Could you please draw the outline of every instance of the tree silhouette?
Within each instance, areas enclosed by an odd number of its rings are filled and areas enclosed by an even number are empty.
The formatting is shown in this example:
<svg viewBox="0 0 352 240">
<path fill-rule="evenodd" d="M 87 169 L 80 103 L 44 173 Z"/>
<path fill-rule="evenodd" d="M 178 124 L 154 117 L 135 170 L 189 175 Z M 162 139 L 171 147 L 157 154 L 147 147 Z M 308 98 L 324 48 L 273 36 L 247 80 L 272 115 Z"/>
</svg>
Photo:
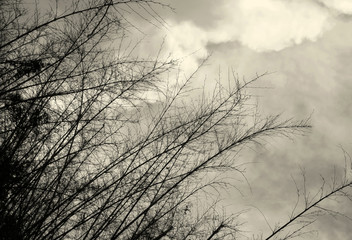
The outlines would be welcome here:
<svg viewBox="0 0 352 240">
<path fill-rule="evenodd" d="M 247 82 L 241 82 L 234 76 L 234 86 L 225 89 L 219 84 L 211 96 L 201 96 L 198 101 L 184 102 L 183 95 L 189 91 L 188 86 L 194 75 L 189 76 L 186 80 L 172 87 L 167 87 L 167 73 L 174 71 L 178 61 L 157 57 L 145 59 L 133 57 L 132 53 L 133 46 L 127 47 L 124 42 L 130 26 L 127 9 L 152 24 L 152 19 L 161 19 L 155 9 L 159 7 L 168 7 L 161 2 L 150 0 L 102 0 L 98 1 L 75 1 L 68 3 L 55 1 L 42 13 L 37 5 L 26 11 L 26 5 L 20 1 L 1 1 L 0 6 L 0 110 L 1 114 L 0 151 L 0 239 L 195 239 L 236 238 L 238 231 L 236 216 L 221 216 L 214 212 L 214 206 L 199 208 L 194 204 L 197 199 L 205 196 L 209 188 L 226 184 L 206 178 L 209 172 L 219 172 L 229 169 L 238 171 L 233 158 L 243 145 L 258 141 L 263 137 L 275 134 L 286 135 L 309 128 L 307 122 L 281 121 L 275 116 L 248 121 L 254 111 L 246 105 L 250 100 L 250 94 L 246 89 L 261 76 Z M 156 101 L 150 101 L 142 96 L 148 92 L 162 96 Z"/>
</svg>

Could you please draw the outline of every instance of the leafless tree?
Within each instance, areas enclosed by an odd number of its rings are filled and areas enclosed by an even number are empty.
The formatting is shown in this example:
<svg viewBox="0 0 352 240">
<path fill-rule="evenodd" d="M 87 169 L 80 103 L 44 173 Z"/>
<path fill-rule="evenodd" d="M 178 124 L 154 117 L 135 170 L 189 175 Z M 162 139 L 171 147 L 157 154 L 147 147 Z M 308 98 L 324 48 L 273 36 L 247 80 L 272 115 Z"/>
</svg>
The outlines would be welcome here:
<svg viewBox="0 0 352 240">
<path fill-rule="evenodd" d="M 200 209 L 194 204 L 197 199 L 207 194 L 209 188 L 218 186 L 225 183 L 207 178 L 209 172 L 218 172 L 237 169 L 234 157 L 242 146 L 255 142 L 268 135 L 279 134 L 286 135 L 309 128 L 307 122 L 280 121 L 278 116 L 265 118 L 251 117 L 253 110 L 249 107 L 250 95 L 247 89 L 259 76 L 251 81 L 241 82 L 234 76 L 233 86 L 225 89 L 219 84 L 211 96 L 202 95 L 198 101 L 188 101 L 183 97 L 193 76 L 172 87 L 167 87 L 167 73 L 175 69 L 177 62 L 157 56 L 153 59 L 144 59 L 133 57 L 131 49 L 124 42 L 131 26 L 128 14 L 133 13 L 146 21 L 163 23 L 155 8 L 166 7 L 160 1 L 144 0 L 54 1 L 41 9 L 35 4 L 26 2 L 5 0 L 0 2 L 0 113 L 1 128 L 0 138 L 0 239 L 196 239 L 235 238 L 238 231 L 236 216 L 224 216 L 217 213 L 213 205 Z M 156 101 L 143 98 L 143 93 L 157 92 L 161 97 Z"/>
</svg>

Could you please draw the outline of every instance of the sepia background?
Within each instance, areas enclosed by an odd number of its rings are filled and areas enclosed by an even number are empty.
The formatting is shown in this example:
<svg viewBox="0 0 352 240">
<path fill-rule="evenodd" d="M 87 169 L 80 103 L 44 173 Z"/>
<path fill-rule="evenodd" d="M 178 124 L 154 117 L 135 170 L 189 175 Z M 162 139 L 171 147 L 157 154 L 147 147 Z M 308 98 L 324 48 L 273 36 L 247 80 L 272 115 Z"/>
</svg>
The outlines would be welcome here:
<svg viewBox="0 0 352 240">
<path fill-rule="evenodd" d="M 219 210 L 227 214 L 239 214 L 238 221 L 241 225 L 241 235 L 245 239 L 265 238 L 272 233 L 274 228 L 287 222 L 293 212 L 298 213 L 304 206 L 304 196 L 315 197 L 323 185 L 329 190 L 339 184 L 344 175 L 352 176 L 352 168 L 350 164 L 352 153 L 352 120 L 352 81 L 351 77 L 352 43 L 352 2 L 347 0 L 170 0 L 164 0 L 170 7 L 155 6 L 152 13 L 143 8 L 125 9 L 122 16 L 126 17 L 130 25 L 125 29 L 128 33 L 122 42 L 120 47 L 130 46 L 131 56 L 137 56 L 141 58 L 153 58 L 157 55 L 162 59 L 179 59 L 179 67 L 175 72 L 170 71 L 164 79 L 168 86 L 187 79 L 196 71 L 190 86 L 194 89 L 183 101 L 190 101 L 204 92 L 212 92 L 216 85 L 220 84 L 225 87 L 235 84 L 234 78 L 247 81 L 264 74 L 249 91 L 252 96 L 250 109 L 265 119 L 265 116 L 281 114 L 280 120 L 290 119 L 297 120 L 308 119 L 313 129 L 293 135 L 271 136 L 259 139 L 258 143 L 248 144 L 237 154 L 233 156 L 234 165 L 239 167 L 243 175 L 237 171 L 225 173 L 222 177 L 229 183 L 228 187 L 214 191 L 212 199 L 199 199 L 211 202 L 215 199 L 219 201 Z M 321 206 L 341 213 L 321 216 L 312 215 L 312 219 L 317 219 L 306 229 L 310 234 L 301 236 L 310 239 L 350 239 L 352 209 L 350 203 L 340 198 L 331 198 Z M 147 92 L 146 97 L 152 106 L 159 97 Z M 39 7 L 44 10 L 50 7 L 43 4 Z"/>
</svg>

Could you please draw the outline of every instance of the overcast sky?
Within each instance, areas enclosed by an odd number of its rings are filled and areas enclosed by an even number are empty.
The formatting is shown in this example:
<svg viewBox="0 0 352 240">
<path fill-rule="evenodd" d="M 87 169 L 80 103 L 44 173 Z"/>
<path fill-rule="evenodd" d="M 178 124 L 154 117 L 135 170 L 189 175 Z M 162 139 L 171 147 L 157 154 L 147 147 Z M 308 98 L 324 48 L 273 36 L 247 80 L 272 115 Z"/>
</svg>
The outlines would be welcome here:
<svg viewBox="0 0 352 240">
<path fill-rule="evenodd" d="M 226 75 L 228 68 L 232 68 L 240 75 L 249 79 L 257 73 L 275 72 L 264 78 L 261 84 L 271 88 L 260 91 L 259 108 L 263 115 L 283 113 L 283 117 L 301 119 L 311 115 L 312 131 L 305 136 L 297 136 L 292 139 L 273 138 L 268 140 L 264 148 L 255 147 L 252 153 L 243 154 L 243 162 L 258 162 L 247 166 L 247 176 L 253 190 L 243 187 L 243 199 L 236 190 L 225 195 L 226 203 L 231 205 L 227 211 L 236 211 L 253 205 L 259 208 L 267 218 L 272 227 L 280 221 L 284 222 L 288 217 L 294 205 L 296 196 L 293 178 L 300 182 L 301 168 L 306 170 L 308 177 L 308 187 L 315 192 L 321 183 L 320 173 L 329 180 L 334 171 L 334 165 L 340 167 L 344 165 L 344 156 L 340 146 L 352 155 L 352 141 L 350 137 L 352 132 L 352 78 L 352 1 L 348 0 L 183 0 L 170 1 L 171 6 L 175 8 L 175 13 L 165 10 L 162 15 L 168 26 L 158 29 L 145 27 L 146 40 L 143 46 L 146 53 L 158 49 L 162 38 L 166 36 L 163 51 L 172 53 L 174 57 L 183 58 L 183 68 L 186 73 L 196 69 L 200 59 L 211 53 L 209 63 L 197 77 L 200 84 L 206 76 L 208 82 L 217 79 L 219 68 Z M 315 223 L 313 227 L 320 230 L 319 235 L 308 236 L 308 239 L 350 239 L 351 221 L 326 217 Z M 246 229 L 251 230 L 256 234 L 262 232 L 266 237 L 270 230 L 260 212 L 252 208 L 251 212 L 243 215 Z M 328 202 L 342 209 L 349 205 Z"/>
<path fill-rule="evenodd" d="M 262 233 L 264 237 L 270 235 L 270 230 L 262 214 L 264 214 L 271 227 L 278 223 L 287 221 L 296 200 L 295 184 L 292 179 L 301 182 L 301 169 L 305 169 L 307 176 L 307 186 L 314 194 L 322 184 L 321 175 L 325 176 L 328 183 L 333 175 L 335 165 L 339 169 L 344 166 L 344 155 L 341 148 L 352 155 L 352 17 L 352 0 L 163 0 L 174 8 L 174 13 L 168 9 L 156 9 L 165 22 L 163 26 L 155 20 L 151 20 L 160 28 L 156 28 L 151 24 L 138 23 L 144 39 L 137 54 L 153 56 L 159 49 L 164 38 L 163 53 L 171 53 L 173 57 L 183 59 L 181 66 L 186 75 L 195 70 L 201 59 L 211 54 L 208 64 L 200 71 L 195 80 L 195 85 L 203 86 L 203 79 L 207 79 L 206 87 L 210 90 L 217 78 L 220 69 L 225 82 L 228 69 L 233 69 L 240 76 L 250 79 L 258 73 L 273 72 L 262 80 L 259 85 L 270 87 L 259 91 L 259 110 L 263 116 L 282 113 L 283 119 L 292 117 L 298 120 L 311 116 L 312 131 L 304 136 L 294 136 L 290 139 L 280 138 L 268 138 L 265 146 L 256 146 L 241 155 L 239 162 L 253 163 L 246 166 L 246 174 L 251 190 L 242 178 L 238 178 L 242 183 L 234 180 L 233 184 L 241 188 L 243 196 L 236 190 L 232 189 L 223 195 L 227 213 L 250 208 L 251 210 L 241 215 L 241 221 L 245 221 L 244 229 L 249 231 L 243 234 L 249 237 Z M 306 238 L 323 240 L 334 239 L 339 240 L 350 239 L 352 222 L 341 218 L 323 217 L 313 224 L 313 228 L 319 230 L 319 234 L 311 235 Z M 334 209 L 349 213 L 352 218 L 352 203 L 331 202 L 327 203 Z"/>
</svg>

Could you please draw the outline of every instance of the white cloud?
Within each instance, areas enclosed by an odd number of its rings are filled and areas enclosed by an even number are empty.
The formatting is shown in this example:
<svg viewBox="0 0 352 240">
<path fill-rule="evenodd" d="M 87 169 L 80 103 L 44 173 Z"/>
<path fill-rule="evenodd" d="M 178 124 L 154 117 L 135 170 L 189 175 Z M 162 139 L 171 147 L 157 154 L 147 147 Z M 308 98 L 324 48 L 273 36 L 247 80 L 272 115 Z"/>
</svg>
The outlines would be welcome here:
<svg viewBox="0 0 352 240">
<path fill-rule="evenodd" d="M 255 51 L 278 51 L 296 44 L 301 44 L 304 40 L 315 41 L 332 25 L 332 18 L 328 10 L 312 2 L 304 0 L 289 1 L 279 0 L 240 0 L 229 2 L 215 10 L 223 12 L 223 18 L 217 22 L 216 27 L 210 29 L 197 26 L 191 22 L 183 22 L 171 28 L 171 33 L 167 32 L 169 44 L 176 52 L 188 54 L 196 50 L 201 50 L 201 53 L 207 53 L 203 50 L 208 42 L 221 43 L 232 41 L 238 41 Z"/>
<path fill-rule="evenodd" d="M 209 27 L 197 24 L 190 19 L 185 21 L 178 22 L 174 20 L 168 20 L 169 29 L 164 31 L 154 32 L 149 35 L 152 40 L 146 45 L 144 43 L 142 51 L 148 54 L 152 51 L 156 51 L 160 46 L 160 42 L 156 39 L 161 39 L 166 36 L 163 52 L 171 53 L 173 58 L 177 58 L 182 60 L 181 68 L 186 76 L 193 72 L 199 65 L 199 60 L 205 58 L 209 53 L 207 47 L 208 43 L 219 44 L 230 42 L 238 42 L 252 50 L 259 52 L 264 52 L 279 51 L 292 46 L 300 44 L 305 41 L 315 41 L 334 24 L 334 17 L 330 10 L 323 7 L 314 1 L 330 1 L 328 0 L 317 0 L 313 1 L 301 0 L 234 0 L 221 2 L 218 7 L 212 11 L 222 12 L 222 17 L 213 20 L 216 22 Z"/>
<path fill-rule="evenodd" d="M 199 28 L 190 22 L 183 22 L 174 26 L 167 32 L 166 45 L 167 49 L 171 52 L 174 58 L 180 59 L 183 63 L 183 70 L 188 73 L 195 70 L 198 65 L 198 60 L 207 56 L 207 51 L 205 46 L 209 40 L 209 35 L 208 37 L 207 32 Z"/>
<path fill-rule="evenodd" d="M 292 45 L 301 43 L 305 40 L 315 41 L 329 26 L 330 17 L 328 11 L 309 1 L 294 1 L 272 0 L 263 0 L 259 1 L 253 0 L 240 0 L 237 6 L 239 16 L 233 15 L 232 18 L 236 18 L 240 17 L 241 31 L 237 33 L 238 40 L 243 44 L 254 50 L 259 51 L 281 50 Z"/>
</svg>

